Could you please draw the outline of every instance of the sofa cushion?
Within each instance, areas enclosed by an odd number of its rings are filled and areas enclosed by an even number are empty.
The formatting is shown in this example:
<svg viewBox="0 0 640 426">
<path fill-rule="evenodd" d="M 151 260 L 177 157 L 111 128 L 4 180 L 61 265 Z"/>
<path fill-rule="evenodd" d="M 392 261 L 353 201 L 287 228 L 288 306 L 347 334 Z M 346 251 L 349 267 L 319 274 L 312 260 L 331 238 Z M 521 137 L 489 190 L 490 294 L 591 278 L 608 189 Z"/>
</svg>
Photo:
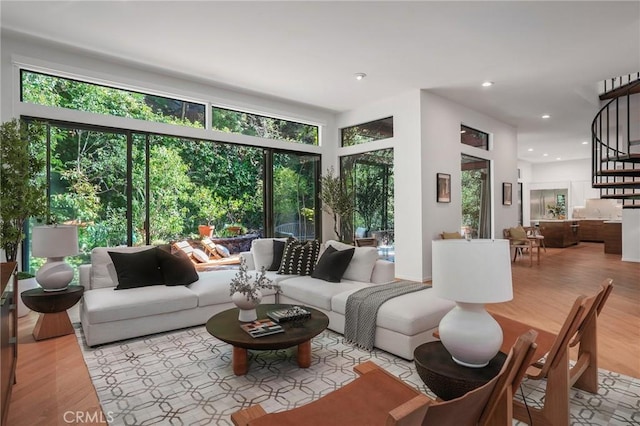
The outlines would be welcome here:
<svg viewBox="0 0 640 426">
<path fill-rule="evenodd" d="M 281 263 L 278 274 L 285 274 L 310 275 L 313 271 L 315 264 L 317 260 L 320 247 L 320 243 L 316 240 L 300 241 L 293 238 L 289 237 L 285 246 Z"/>
<path fill-rule="evenodd" d="M 108 252 L 114 265 L 118 279 L 118 284 L 115 290 L 120 290 L 153 285 L 163 285 L 164 281 L 156 253 L 157 251 L 155 247 L 146 250 L 132 253 Z"/>
<path fill-rule="evenodd" d="M 428 289 L 395 297 L 382 304 L 379 309 L 376 322 L 377 326 L 409 336 L 414 335 L 438 327 L 441 318 L 455 306 L 455 302 L 437 297 L 432 289 Z M 331 305 L 334 312 L 345 316 L 347 297 L 356 290 L 336 294 L 332 299 Z"/>
<path fill-rule="evenodd" d="M 376 247 L 356 247 L 352 258 L 343 276 L 344 279 L 369 283 L 371 280 L 373 269 L 377 259 L 379 258 L 378 252 Z M 349 245 L 332 240 L 328 240 L 326 244 L 331 246 L 338 250 L 344 250 L 351 249 L 354 247 Z"/>
<path fill-rule="evenodd" d="M 343 250 L 337 250 L 332 246 L 328 246 L 325 250 L 315 266 L 314 270 L 311 275 L 314 278 L 321 279 L 325 281 L 339 283 L 353 256 L 355 248 Z"/>
<path fill-rule="evenodd" d="M 169 287 L 163 286 L 151 286 L 128 289 L 127 291 L 115 291 L 111 288 L 103 288 L 87 291 L 83 294 L 83 303 L 89 323 L 93 324 L 145 317 L 160 314 L 180 311 L 197 307 L 198 302 L 197 295 L 184 286 L 175 286 Z"/>
<path fill-rule="evenodd" d="M 283 292 L 287 297 L 295 300 L 301 303 L 329 311 L 333 309 L 331 301 L 335 295 L 348 291 L 354 291 L 369 286 L 365 283 L 344 280 L 338 284 L 331 283 L 308 276 L 296 276 L 284 280 L 279 283 Z"/>
<path fill-rule="evenodd" d="M 110 287 L 114 287 L 118 285 L 118 279 L 115 267 L 108 252 L 131 253 L 147 250 L 154 246 L 142 246 L 138 247 L 100 247 L 94 248 L 91 252 L 91 289 Z"/>
<path fill-rule="evenodd" d="M 251 252 L 253 256 L 255 269 L 259 270 L 264 267 L 266 271 L 268 270 L 273 261 L 274 254 L 273 251 L 273 241 L 276 240 L 285 242 L 287 238 L 265 238 L 263 239 L 254 239 L 251 244 Z"/>
<path fill-rule="evenodd" d="M 193 258 L 197 261 L 201 263 L 205 263 L 209 262 L 209 257 L 203 250 L 199 249 L 193 249 L 192 254 Z"/>
<path fill-rule="evenodd" d="M 198 306 L 207 306 L 231 302 L 230 287 L 230 283 L 237 273 L 237 270 L 221 270 L 217 271 L 213 271 L 199 272 L 199 280 L 187 286 L 198 298 Z M 265 276 L 275 282 L 286 279 L 288 276 L 278 275 L 274 272 L 266 272 Z M 275 290 L 269 289 L 261 289 L 262 295 L 270 295 L 275 294 Z M 254 271 L 248 271 L 248 276 L 253 276 L 259 272 Z"/>
<path fill-rule="evenodd" d="M 187 285 L 197 281 L 199 277 L 194 265 L 190 258 L 184 252 L 179 251 L 174 254 L 158 249 L 156 253 L 161 273 L 163 277 L 164 284 L 168 286 L 179 285 Z"/>
<path fill-rule="evenodd" d="M 280 267 L 286 243 L 285 241 L 275 240 L 274 238 L 273 243 L 273 256 L 271 265 L 266 269 L 269 271 L 278 271 Z"/>
</svg>

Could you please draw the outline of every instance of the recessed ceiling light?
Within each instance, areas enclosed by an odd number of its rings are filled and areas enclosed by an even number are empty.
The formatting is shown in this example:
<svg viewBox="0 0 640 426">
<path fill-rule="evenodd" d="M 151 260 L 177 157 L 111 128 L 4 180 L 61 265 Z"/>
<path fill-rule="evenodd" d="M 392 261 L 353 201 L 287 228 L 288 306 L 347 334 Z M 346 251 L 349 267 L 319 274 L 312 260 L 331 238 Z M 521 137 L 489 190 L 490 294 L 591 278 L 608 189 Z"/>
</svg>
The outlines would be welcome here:
<svg viewBox="0 0 640 426">
<path fill-rule="evenodd" d="M 561 160 L 561 157 L 556 157 L 556 160 Z"/>
<path fill-rule="evenodd" d="M 542 115 L 543 120 L 544 119 L 547 119 L 551 117 L 549 114 L 546 114 Z"/>
<path fill-rule="evenodd" d="M 532 148 L 528 148 L 528 152 L 532 152 L 535 150 Z"/>
<path fill-rule="evenodd" d="M 583 140 L 582 145 L 587 145 L 588 143 L 588 141 L 584 141 Z"/>
<path fill-rule="evenodd" d="M 490 81 L 486 81 L 482 83 L 482 87 L 489 87 L 495 84 L 493 83 L 495 82 Z"/>
<path fill-rule="evenodd" d="M 354 76 L 357 79 L 355 80 L 359 80 L 359 81 L 365 78 L 366 76 L 366 74 L 364 73 L 355 73 Z"/>
<path fill-rule="evenodd" d="M 548 156 L 548 153 L 544 153 L 543 155 L 544 157 Z"/>
<path fill-rule="evenodd" d="M 461 130 L 460 133 L 462 134 L 466 133 L 466 130 Z"/>
</svg>

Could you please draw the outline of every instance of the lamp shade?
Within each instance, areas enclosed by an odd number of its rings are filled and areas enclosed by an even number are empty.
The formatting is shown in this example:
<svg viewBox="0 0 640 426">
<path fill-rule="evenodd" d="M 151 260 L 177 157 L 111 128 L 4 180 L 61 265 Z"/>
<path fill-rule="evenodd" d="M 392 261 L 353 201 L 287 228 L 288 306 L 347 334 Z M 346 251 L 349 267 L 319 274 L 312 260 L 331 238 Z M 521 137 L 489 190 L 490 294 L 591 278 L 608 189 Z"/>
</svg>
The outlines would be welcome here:
<svg viewBox="0 0 640 426">
<path fill-rule="evenodd" d="M 32 229 L 32 255 L 35 257 L 58 258 L 75 255 L 79 254 L 78 243 L 78 234 L 76 226 L 71 226 L 58 225 L 54 226 L 37 226 Z"/>
<path fill-rule="evenodd" d="M 512 300 L 513 296 L 509 241 L 502 239 L 475 239 L 473 240 L 433 240 L 432 245 L 432 287 L 435 294 L 440 297 L 458 302 L 469 303 L 494 303 Z"/>
</svg>

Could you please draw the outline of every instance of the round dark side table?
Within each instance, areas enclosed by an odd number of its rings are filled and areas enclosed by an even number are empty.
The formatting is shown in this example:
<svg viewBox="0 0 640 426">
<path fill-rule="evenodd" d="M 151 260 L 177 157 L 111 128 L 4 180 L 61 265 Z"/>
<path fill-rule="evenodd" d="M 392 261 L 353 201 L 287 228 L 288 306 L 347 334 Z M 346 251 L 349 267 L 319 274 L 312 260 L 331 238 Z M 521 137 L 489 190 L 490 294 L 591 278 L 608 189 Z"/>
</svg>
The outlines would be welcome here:
<svg viewBox="0 0 640 426">
<path fill-rule="evenodd" d="M 461 396 L 470 391 L 487 383 L 499 373 L 506 358 L 506 354 L 499 352 L 485 367 L 477 368 L 464 367 L 456 363 L 440 341 L 436 341 L 419 345 L 414 352 L 414 360 L 418 374 L 426 385 L 440 398 L 444 400 L 450 400 Z"/>
<path fill-rule="evenodd" d="M 81 298 L 84 291 L 84 286 L 68 286 L 65 290 L 51 292 L 47 292 L 40 288 L 28 290 L 21 293 L 21 298 L 26 306 L 36 312 L 41 313 L 33 332 L 34 340 L 41 340 L 71 334 L 75 332 L 66 311 L 77 303 Z"/>
</svg>

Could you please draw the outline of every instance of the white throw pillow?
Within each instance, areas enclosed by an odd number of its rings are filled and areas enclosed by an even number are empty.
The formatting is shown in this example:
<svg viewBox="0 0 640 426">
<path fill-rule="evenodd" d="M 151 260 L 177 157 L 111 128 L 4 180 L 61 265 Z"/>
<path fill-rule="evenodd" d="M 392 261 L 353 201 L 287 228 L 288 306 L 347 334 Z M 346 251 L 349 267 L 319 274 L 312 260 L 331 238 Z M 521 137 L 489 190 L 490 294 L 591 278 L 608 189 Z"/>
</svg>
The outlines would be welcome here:
<svg viewBox="0 0 640 426">
<path fill-rule="evenodd" d="M 263 267 L 267 270 L 272 264 L 274 255 L 273 250 L 273 244 L 274 238 L 262 238 L 260 239 L 253 239 L 251 247 L 251 252 L 253 256 L 255 267 L 255 269 L 259 271 Z M 286 242 L 287 238 L 277 238 L 274 240 L 282 241 Z"/>
<path fill-rule="evenodd" d="M 120 246 L 118 247 L 96 247 L 91 252 L 91 288 L 93 289 L 111 287 L 116 287 L 119 283 L 114 265 L 108 253 L 110 251 L 114 252 L 129 253 L 137 252 L 147 250 L 154 246 L 144 246 L 132 247 Z"/>
<path fill-rule="evenodd" d="M 206 263 L 209 261 L 209 257 L 205 252 L 200 249 L 194 249 L 192 253 L 193 258 L 202 263 Z"/>
<path fill-rule="evenodd" d="M 348 280 L 370 283 L 374 267 L 377 260 L 379 258 L 377 248 L 373 247 L 356 247 L 354 254 L 342 278 Z M 332 246 L 338 250 L 344 250 L 354 248 L 353 246 L 332 240 L 330 240 L 325 243 Z"/>
</svg>

